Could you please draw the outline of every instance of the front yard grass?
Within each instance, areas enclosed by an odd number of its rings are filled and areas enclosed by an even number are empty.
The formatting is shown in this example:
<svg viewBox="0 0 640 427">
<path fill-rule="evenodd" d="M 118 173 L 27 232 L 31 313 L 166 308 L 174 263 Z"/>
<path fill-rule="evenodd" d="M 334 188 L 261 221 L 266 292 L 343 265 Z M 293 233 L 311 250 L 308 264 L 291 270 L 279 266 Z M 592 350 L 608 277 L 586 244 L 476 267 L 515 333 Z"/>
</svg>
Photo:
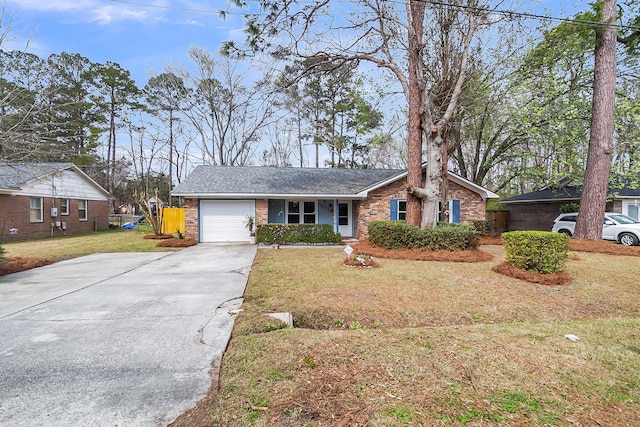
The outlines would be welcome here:
<svg viewBox="0 0 640 427">
<path fill-rule="evenodd" d="M 45 258 L 57 261 L 95 253 L 128 252 L 172 251 L 172 248 L 157 248 L 158 241 L 143 239 L 143 235 L 151 233 L 150 228 L 145 228 L 141 226 L 139 230 L 109 230 L 73 235 L 28 241 L 1 244 L 6 252 L 5 257 L 10 258 Z"/>
<path fill-rule="evenodd" d="M 609 426 L 640 425 L 640 283 L 637 279 L 640 258 L 580 252 L 566 263 L 573 280 L 563 286 L 544 286 L 511 279 L 491 271 L 491 267 L 505 260 L 500 246 L 482 246 L 494 255 L 494 260 L 475 264 L 377 259 L 380 269 L 344 268 L 342 248 L 259 250 L 245 291 L 245 300 L 222 364 L 218 393 L 201 403 L 197 409 L 179 419 L 176 425 L 268 426 L 334 426 L 531 425 L 541 426 L 596 425 Z M 284 328 L 263 314 L 270 312 L 292 312 L 295 328 Z M 563 335 L 576 334 L 581 340 L 573 342 Z"/>
</svg>

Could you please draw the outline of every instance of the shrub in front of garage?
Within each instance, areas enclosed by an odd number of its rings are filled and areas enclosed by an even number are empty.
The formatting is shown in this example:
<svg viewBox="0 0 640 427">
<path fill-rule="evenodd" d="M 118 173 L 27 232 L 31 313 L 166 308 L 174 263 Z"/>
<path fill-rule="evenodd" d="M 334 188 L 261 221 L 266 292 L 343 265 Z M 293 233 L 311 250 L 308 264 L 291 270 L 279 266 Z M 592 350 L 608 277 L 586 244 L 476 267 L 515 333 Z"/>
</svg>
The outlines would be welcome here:
<svg viewBox="0 0 640 427">
<path fill-rule="evenodd" d="M 295 244 L 299 243 L 314 244 L 340 244 L 342 239 L 340 233 L 334 233 L 332 225 L 328 224 L 265 224 L 257 227 L 256 239 L 256 243 L 271 244 Z"/>
</svg>

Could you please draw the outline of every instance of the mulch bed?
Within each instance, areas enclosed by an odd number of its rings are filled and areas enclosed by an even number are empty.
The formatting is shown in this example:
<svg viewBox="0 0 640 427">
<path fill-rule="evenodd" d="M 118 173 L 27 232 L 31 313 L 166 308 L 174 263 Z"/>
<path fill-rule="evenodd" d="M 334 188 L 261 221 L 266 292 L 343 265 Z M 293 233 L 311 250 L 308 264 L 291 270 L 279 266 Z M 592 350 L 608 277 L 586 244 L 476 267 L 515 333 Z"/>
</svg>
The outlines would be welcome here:
<svg viewBox="0 0 640 427">
<path fill-rule="evenodd" d="M 380 266 L 373 258 L 372 256 L 363 256 L 358 259 L 352 259 L 354 258 L 345 259 L 343 263 L 346 267 L 365 268 L 379 268 Z"/>
<path fill-rule="evenodd" d="M 604 240 L 598 240 L 586 239 L 582 240 L 574 239 L 570 239 L 570 250 L 578 252 L 582 252 L 599 253 L 612 255 L 633 256 L 640 256 L 640 246 L 625 246 L 616 242 Z M 480 237 L 480 245 L 502 245 L 503 241 L 500 235 L 485 235 Z"/>
<path fill-rule="evenodd" d="M 15 257 L 13 258 L 9 258 L 4 262 L 0 262 L 0 276 L 14 273 L 22 271 L 47 265 L 53 264 L 55 261 L 51 259 L 41 258 L 31 258 Z"/>
<path fill-rule="evenodd" d="M 160 247 L 181 248 L 193 246 L 197 244 L 197 240 L 192 238 L 184 239 L 180 239 L 171 237 L 171 238 L 161 241 L 155 246 Z"/>
<path fill-rule="evenodd" d="M 572 279 L 569 273 L 565 271 L 562 271 L 558 273 L 544 274 L 528 271 L 521 270 L 505 262 L 504 262 L 492 267 L 492 271 L 496 272 L 503 275 L 533 283 L 549 286 L 563 285 L 571 281 Z"/>
<path fill-rule="evenodd" d="M 591 240 L 587 239 L 583 240 L 571 239 L 570 244 L 571 250 L 578 252 L 589 252 L 613 255 L 632 256 L 640 256 L 640 246 L 625 246 L 616 242 L 601 240 Z"/>
<path fill-rule="evenodd" d="M 375 258 L 400 259 L 427 261 L 469 262 L 471 263 L 491 261 L 494 257 L 489 253 L 479 250 L 456 251 L 421 249 L 388 249 L 371 245 L 368 241 L 363 241 L 352 246 L 355 254 L 364 254 L 372 256 Z"/>
<path fill-rule="evenodd" d="M 143 239 L 158 240 L 174 239 L 174 235 L 172 234 L 158 234 L 160 235 L 152 234 L 147 234 L 143 236 Z"/>
</svg>

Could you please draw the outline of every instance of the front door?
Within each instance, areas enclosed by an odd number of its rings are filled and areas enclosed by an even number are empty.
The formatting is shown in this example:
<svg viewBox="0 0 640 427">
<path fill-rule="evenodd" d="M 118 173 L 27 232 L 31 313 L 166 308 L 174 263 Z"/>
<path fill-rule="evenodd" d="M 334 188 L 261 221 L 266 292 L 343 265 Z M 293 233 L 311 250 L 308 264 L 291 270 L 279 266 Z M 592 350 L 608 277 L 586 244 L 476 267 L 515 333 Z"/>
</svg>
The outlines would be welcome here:
<svg viewBox="0 0 640 427">
<path fill-rule="evenodd" d="M 352 222 L 351 202 L 338 202 L 338 231 L 342 237 L 353 237 Z"/>
</svg>

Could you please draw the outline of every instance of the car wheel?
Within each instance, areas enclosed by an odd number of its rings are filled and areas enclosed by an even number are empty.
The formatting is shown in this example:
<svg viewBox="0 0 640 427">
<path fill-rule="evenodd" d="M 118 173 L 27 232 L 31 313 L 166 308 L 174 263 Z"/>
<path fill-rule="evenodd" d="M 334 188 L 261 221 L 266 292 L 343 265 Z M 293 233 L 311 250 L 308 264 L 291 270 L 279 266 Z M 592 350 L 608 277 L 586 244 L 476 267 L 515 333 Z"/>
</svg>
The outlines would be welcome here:
<svg viewBox="0 0 640 427">
<path fill-rule="evenodd" d="M 633 234 L 628 233 L 624 233 L 619 236 L 619 242 L 624 245 L 627 246 L 633 246 L 638 244 L 638 238 Z"/>
<path fill-rule="evenodd" d="M 570 237 L 572 236 L 572 234 L 569 230 L 563 229 L 562 229 L 558 231 L 559 233 L 564 234 Z"/>
</svg>

